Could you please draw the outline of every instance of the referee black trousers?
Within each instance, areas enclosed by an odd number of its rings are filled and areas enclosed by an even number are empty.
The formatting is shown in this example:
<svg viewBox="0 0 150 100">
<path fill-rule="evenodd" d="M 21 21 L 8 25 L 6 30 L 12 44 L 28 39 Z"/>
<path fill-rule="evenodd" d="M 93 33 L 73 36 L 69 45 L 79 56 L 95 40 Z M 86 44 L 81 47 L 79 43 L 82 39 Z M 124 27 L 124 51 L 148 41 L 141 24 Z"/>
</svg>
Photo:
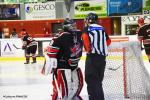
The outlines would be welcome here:
<svg viewBox="0 0 150 100">
<path fill-rule="evenodd" d="M 105 59 L 106 57 L 101 55 L 95 54 L 87 54 L 87 56 L 85 66 L 85 80 L 87 84 L 87 89 L 89 97 L 89 100 L 104 100 L 104 94 L 102 84 L 103 79 L 104 75 L 104 74 L 106 63 Z"/>
</svg>

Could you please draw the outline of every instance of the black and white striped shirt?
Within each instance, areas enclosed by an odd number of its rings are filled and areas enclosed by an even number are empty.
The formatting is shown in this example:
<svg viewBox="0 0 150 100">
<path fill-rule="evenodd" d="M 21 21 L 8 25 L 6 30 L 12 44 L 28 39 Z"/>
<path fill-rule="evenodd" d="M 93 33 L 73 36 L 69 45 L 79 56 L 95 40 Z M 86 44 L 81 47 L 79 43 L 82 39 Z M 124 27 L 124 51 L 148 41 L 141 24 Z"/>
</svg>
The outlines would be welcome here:
<svg viewBox="0 0 150 100">
<path fill-rule="evenodd" d="M 106 33 L 103 27 L 97 24 L 92 24 L 87 27 L 85 29 L 86 34 L 89 36 L 90 44 L 90 49 L 91 49 L 90 53 L 99 54 L 105 56 L 106 56 L 108 52 L 107 47 L 107 41 L 109 38 L 109 37 Z"/>
</svg>

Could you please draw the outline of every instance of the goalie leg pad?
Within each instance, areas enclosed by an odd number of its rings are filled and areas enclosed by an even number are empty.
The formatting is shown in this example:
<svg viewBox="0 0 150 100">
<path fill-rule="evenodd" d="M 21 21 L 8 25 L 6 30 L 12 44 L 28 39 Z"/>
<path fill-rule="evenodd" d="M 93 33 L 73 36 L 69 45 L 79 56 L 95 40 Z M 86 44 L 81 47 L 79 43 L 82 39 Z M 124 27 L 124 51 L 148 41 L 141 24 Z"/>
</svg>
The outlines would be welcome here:
<svg viewBox="0 0 150 100">
<path fill-rule="evenodd" d="M 80 68 L 78 68 L 73 71 L 72 72 L 72 78 L 73 76 L 72 80 L 73 78 L 72 85 L 72 94 L 74 94 L 73 99 L 77 100 L 82 100 L 82 99 L 79 95 L 83 87 L 83 76 L 82 72 Z M 79 99 L 77 99 L 77 98 L 78 98 Z"/>
<path fill-rule="evenodd" d="M 65 100 L 71 100 L 76 98 L 80 98 L 79 100 L 83 100 L 81 98 L 79 95 L 83 86 L 83 76 L 80 68 L 75 69 L 74 71 L 72 71 L 69 69 L 58 69 L 57 72 L 57 83 L 60 90 L 59 91 L 61 91 L 61 94 L 64 100 L 65 97 Z M 54 85 L 53 88 L 54 88 L 53 91 L 53 98 L 59 98 L 57 97 L 56 97 L 58 93 L 58 91 L 56 88 L 56 84 L 52 84 Z"/>
<path fill-rule="evenodd" d="M 68 88 L 71 88 L 71 83 L 70 85 L 71 81 L 71 75 L 70 77 L 71 73 L 71 70 L 69 69 L 58 69 L 57 72 L 56 79 L 57 77 L 56 81 L 53 77 L 53 92 L 52 97 L 53 99 L 51 100 L 56 100 L 60 97 L 58 97 L 58 92 L 61 92 L 61 97 L 66 100 L 67 96 L 68 98 L 69 91 L 70 89 Z M 56 84 L 57 86 L 58 84 L 58 90 L 57 88 Z"/>
</svg>

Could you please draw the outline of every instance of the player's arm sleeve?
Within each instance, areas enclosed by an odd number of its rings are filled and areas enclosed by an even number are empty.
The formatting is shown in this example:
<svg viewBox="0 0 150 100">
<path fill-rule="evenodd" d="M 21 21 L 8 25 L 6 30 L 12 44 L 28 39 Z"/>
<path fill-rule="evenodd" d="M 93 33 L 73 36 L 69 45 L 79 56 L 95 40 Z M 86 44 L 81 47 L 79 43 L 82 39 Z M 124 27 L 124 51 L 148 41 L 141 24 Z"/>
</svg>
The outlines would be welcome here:
<svg viewBox="0 0 150 100">
<path fill-rule="evenodd" d="M 111 43 L 111 40 L 107 33 L 105 31 L 106 41 L 108 47 Z"/>
<path fill-rule="evenodd" d="M 138 39 L 141 43 L 143 39 L 143 35 L 145 34 L 142 34 L 146 32 L 143 32 L 143 29 L 141 27 L 138 32 Z"/>
<path fill-rule="evenodd" d="M 84 47 L 86 52 L 90 52 L 91 50 L 90 45 L 90 41 L 89 37 L 87 33 L 83 33 L 81 37 L 82 37 Z"/>
<path fill-rule="evenodd" d="M 57 55 L 60 49 L 63 44 L 63 39 L 60 37 L 59 37 L 54 40 L 53 41 L 49 46 L 48 45 L 46 52 L 47 50 L 46 54 L 51 58 L 56 58 L 57 60 Z"/>
<path fill-rule="evenodd" d="M 23 46 L 22 44 L 22 49 L 26 49 L 27 44 L 27 40 L 26 37 L 23 37 L 22 40 Z"/>
<path fill-rule="evenodd" d="M 44 65 L 41 72 L 42 74 L 47 75 L 51 73 L 52 73 L 53 69 L 56 69 L 57 67 L 57 55 L 59 51 L 61 41 L 56 39 L 51 45 L 47 46 L 46 51 L 44 55 L 45 56 L 45 60 Z"/>
<path fill-rule="evenodd" d="M 45 54 L 44 57 L 45 58 L 44 65 L 41 72 L 43 75 L 47 75 L 52 73 L 53 69 L 57 68 L 57 59 L 55 58 L 50 58 L 49 56 Z"/>
</svg>

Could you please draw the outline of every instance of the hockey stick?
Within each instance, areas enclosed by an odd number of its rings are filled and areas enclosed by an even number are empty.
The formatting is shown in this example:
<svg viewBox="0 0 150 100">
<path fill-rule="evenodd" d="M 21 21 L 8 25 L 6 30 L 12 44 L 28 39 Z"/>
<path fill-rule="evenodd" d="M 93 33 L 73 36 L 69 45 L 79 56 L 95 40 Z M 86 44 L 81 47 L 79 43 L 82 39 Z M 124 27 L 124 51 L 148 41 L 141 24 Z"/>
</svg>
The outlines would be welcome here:
<svg viewBox="0 0 150 100">
<path fill-rule="evenodd" d="M 53 76 L 56 87 L 58 94 L 58 100 L 64 100 L 62 99 L 61 90 L 59 88 L 55 75 L 54 73 Z"/>
<path fill-rule="evenodd" d="M 121 64 L 116 67 L 110 67 L 107 69 L 114 71 L 118 70 L 122 65 L 123 67 L 123 63 Z M 132 55 L 125 61 L 128 61 L 133 58 L 134 55 Z"/>
<path fill-rule="evenodd" d="M 13 46 L 17 49 L 21 49 L 23 48 L 18 48 L 14 43 Z"/>
<path fill-rule="evenodd" d="M 116 68 L 109 67 L 108 69 L 114 71 L 118 70 L 122 65 L 121 65 Z"/>
</svg>

